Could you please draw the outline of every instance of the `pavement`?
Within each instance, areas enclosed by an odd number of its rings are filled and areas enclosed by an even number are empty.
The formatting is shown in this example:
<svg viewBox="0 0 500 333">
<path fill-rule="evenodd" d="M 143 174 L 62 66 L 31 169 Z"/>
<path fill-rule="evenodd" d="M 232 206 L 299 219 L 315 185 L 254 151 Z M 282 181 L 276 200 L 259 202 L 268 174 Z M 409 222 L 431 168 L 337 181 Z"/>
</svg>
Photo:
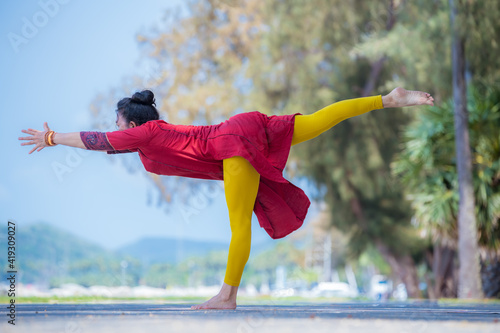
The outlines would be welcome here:
<svg viewBox="0 0 500 333">
<path fill-rule="evenodd" d="M 500 332 L 500 303 L 447 304 L 425 301 L 420 302 L 383 302 L 323 303 L 298 303 L 291 305 L 243 305 L 234 310 L 190 310 L 190 304 L 145 303 L 75 304 L 17 304 L 15 326 L 8 323 L 9 318 L 7 304 L 2 304 L 0 310 L 0 332 L 62 332 L 66 333 L 107 332 L 236 332 L 240 333 L 266 332 L 275 333 L 280 332 L 303 333 L 311 331 L 318 332 L 385 332 L 437 332 L 441 333 L 448 332 L 458 333 L 465 332 Z"/>
</svg>

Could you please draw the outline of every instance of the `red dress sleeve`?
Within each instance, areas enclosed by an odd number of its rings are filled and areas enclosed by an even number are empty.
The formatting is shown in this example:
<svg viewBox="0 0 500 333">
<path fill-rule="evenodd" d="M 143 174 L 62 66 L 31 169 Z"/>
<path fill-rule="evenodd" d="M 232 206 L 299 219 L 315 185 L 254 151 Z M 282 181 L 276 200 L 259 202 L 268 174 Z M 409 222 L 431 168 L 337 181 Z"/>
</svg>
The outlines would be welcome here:
<svg viewBox="0 0 500 333">
<path fill-rule="evenodd" d="M 107 139 L 113 150 L 117 151 L 128 150 L 135 150 L 140 147 L 146 145 L 150 142 L 151 138 L 151 127 L 146 122 L 146 124 L 120 131 L 107 132 L 106 135 Z"/>
<path fill-rule="evenodd" d="M 114 149 L 110 145 L 106 137 L 105 133 L 101 132 L 85 131 L 80 132 L 80 137 L 87 150 L 95 150 L 108 151 Z"/>
<path fill-rule="evenodd" d="M 105 132 L 80 132 L 80 136 L 87 150 L 96 150 L 107 151 L 110 153 L 135 152 L 141 146 L 148 144 L 151 139 L 151 132 L 150 127 L 144 124 L 136 127 L 121 131 Z"/>
</svg>

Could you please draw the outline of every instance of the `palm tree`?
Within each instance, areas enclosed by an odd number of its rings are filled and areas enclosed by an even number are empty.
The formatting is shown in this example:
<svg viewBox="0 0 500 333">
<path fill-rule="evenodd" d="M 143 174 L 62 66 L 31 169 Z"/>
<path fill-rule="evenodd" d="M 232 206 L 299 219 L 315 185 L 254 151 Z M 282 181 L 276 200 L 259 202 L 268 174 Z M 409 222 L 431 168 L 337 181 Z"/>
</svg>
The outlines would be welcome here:
<svg viewBox="0 0 500 333">
<path fill-rule="evenodd" d="M 453 101 L 451 100 L 441 105 L 429 108 L 418 115 L 415 121 L 405 132 L 405 141 L 403 150 L 392 164 L 392 172 L 398 176 L 406 188 L 406 193 L 415 211 L 415 221 L 423 236 L 432 240 L 433 250 L 426 254 L 433 273 L 433 288 L 429 291 L 430 297 L 455 296 L 457 292 L 456 268 L 452 263 L 456 254 L 458 237 L 457 222 L 459 194 L 454 141 L 454 124 Z M 500 124 L 500 85 L 496 85 L 480 95 L 477 89 L 472 88 L 468 98 L 470 142 L 472 154 L 474 191 L 476 203 L 477 230 L 482 263 L 486 265 L 495 265 L 499 262 L 500 252 L 500 133 L 498 129 Z M 491 292 L 485 291 L 486 295 L 492 296 Z"/>
</svg>

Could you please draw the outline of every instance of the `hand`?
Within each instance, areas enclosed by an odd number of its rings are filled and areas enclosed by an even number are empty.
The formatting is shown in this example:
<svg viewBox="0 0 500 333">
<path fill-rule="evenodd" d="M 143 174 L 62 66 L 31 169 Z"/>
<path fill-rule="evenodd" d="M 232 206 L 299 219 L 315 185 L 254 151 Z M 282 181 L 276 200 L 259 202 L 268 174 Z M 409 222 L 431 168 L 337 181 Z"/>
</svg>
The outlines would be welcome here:
<svg viewBox="0 0 500 333">
<path fill-rule="evenodd" d="M 45 131 L 40 131 L 32 129 L 24 130 L 21 131 L 32 136 L 26 137 L 21 137 L 17 138 L 20 140 L 24 140 L 28 141 L 21 144 L 22 146 L 29 145 L 35 145 L 35 147 L 28 153 L 30 154 L 35 151 L 39 152 L 44 148 L 48 146 L 45 141 L 45 134 L 51 129 L 47 126 L 49 125 L 45 121 L 44 126 Z"/>
</svg>

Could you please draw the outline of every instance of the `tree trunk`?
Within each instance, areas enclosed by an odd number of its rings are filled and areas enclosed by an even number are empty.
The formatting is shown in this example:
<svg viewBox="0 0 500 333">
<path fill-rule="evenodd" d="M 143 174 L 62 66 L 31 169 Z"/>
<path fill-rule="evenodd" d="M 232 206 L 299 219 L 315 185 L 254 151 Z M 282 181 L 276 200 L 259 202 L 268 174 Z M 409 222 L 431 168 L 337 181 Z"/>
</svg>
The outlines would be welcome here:
<svg viewBox="0 0 500 333">
<path fill-rule="evenodd" d="M 459 188 L 459 210 L 458 214 L 459 248 L 459 285 L 458 294 L 459 298 L 483 298 L 481 287 L 477 230 L 475 214 L 474 189 L 472 179 L 472 167 L 468 128 L 468 115 L 466 103 L 465 60 L 465 41 L 463 36 L 459 31 L 459 23 L 457 23 L 457 8 L 454 0 L 449 0 L 450 6 L 450 16 L 452 36 L 452 59 L 453 81 L 454 111 L 456 154 Z"/>
<path fill-rule="evenodd" d="M 500 262 L 499 258 L 494 258 L 482 263 L 481 272 L 482 270 L 482 275 L 483 289 L 486 297 L 491 298 L 500 298 Z"/>
<path fill-rule="evenodd" d="M 408 255 L 397 256 L 391 252 L 387 246 L 381 242 L 377 240 L 376 246 L 379 251 L 384 258 L 390 266 L 393 273 L 400 278 L 405 285 L 407 291 L 408 297 L 413 298 L 421 298 L 421 293 L 419 289 L 419 283 L 416 269 L 414 261 L 412 257 Z"/>
<path fill-rule="evenodd" d="M 449 247 L 438 244 L 434 244 L 433 251 L 426 251 L 426 260 L 432 272 L 432 279 L 427 276 L 427 285 L 428 295 L 430 299 L 438 299 L 442 297 L 449 298 L 457 298 L 457 286 L 456 271 L 454 263 L 456 255 L 456 251 Z"/>
<path fill-rule="evenodd" d="M 407 255 L 399 256 L 396 254 L 391 252 L 387 246 L 380 241 L 376 241 L 376 247 L 391 267 L 393 274 L 399 277 L 405 285 L 409 298 L 420 298 L 421 296 L 415 263 L 411 256 Z M 387 58 L 384 56 L 372 63 L 370 73 L 361 94 L 363 97 L 370 96 L 375 88 Z M 396 18 L 394 14 L 395 9 L 393 0 L 389 0 L 388 3 L 388 18 L 386 26 L 387 31 L 392 30 L 396 21 Z M 360 221 L 364 221 L 361 205 L 357 199 L 351 201 L 351 208 Z"/>
</svg>

